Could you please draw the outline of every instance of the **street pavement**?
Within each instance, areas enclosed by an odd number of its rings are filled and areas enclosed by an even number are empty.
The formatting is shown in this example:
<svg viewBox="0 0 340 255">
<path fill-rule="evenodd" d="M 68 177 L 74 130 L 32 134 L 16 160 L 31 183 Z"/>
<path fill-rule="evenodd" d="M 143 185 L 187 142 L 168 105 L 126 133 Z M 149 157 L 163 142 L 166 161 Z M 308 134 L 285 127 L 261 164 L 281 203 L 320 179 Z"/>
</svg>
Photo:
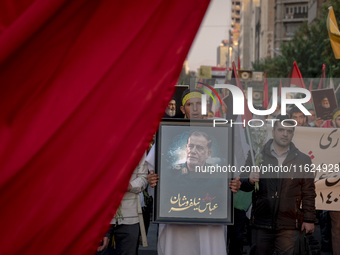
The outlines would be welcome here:
<svg viewBox="0 0 340 255">
<path fill-rule="evenodd" d="M 148 247 L 144 247 L 140 246 L 139 248 L 138 255 L 157 255 L 157 247 L 158 225 L 153 223 L 150 223 L 150 227 L 149 228 L 147 238 L 148 236 Z M 315 225 L 315 231 L 312 236 L 314 238 L 310 238 L 312 243 L 313 243 L 313 246 L 315 249 L 312 254 L 319 255 L 331 255 L 331 253 L 327 252 L 320 251 L 320 244 L 319 244 L 321 239 L 320 234 L 320 229 L 319 225 Z M 250 248 L 249 246 L 245 246 L 243 254 L 249 254 Z"/>
<path fill-rule="evenodd" d="M 148 241 L 148 247 L 144 247 L 140 246 L 139 248 L 138 255 L 157 255 L 157 249 L 158 225 L 150 222 L 150 224 L 147 237 Z"/>
</svg>

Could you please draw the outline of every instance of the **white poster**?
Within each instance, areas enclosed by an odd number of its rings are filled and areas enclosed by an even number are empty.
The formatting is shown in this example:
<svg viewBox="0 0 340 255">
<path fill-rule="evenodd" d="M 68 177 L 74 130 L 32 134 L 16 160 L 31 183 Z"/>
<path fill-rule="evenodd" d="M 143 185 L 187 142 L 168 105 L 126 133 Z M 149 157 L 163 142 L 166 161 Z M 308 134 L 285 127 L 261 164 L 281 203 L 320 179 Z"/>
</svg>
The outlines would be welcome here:
<svg viewBox="0 0 340 255">
<path fill-rule="evenodd" d="M 310 170 L 315 174 L 316 198 L 316 209 L 331 210 L 340 211 L 340 172 L 339 168 L 340 158 L 340 129 L 334 128 L 322 128 L 300 127 L 296 127 L 295 134 L 293 140 L 293 142 L 299 150 L 311 157 L 313 163 Z"/>
</svg>

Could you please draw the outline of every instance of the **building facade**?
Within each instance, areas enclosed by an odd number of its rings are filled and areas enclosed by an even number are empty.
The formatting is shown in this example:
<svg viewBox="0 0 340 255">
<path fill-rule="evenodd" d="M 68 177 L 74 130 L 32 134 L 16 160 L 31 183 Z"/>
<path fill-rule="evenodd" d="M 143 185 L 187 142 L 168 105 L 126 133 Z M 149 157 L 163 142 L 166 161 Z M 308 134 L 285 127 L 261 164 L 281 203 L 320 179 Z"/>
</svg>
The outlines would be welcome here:
<svg viewBox="0 0 340 255">
<path fill-rule="evenodd" d="M 259 36 L 260 36 L 259 43 L 259 49 L 258 58 L 256 58 L 256 61 L 267 58 L 271 58 L 274 57 L 274 51 L 275 53 L 274 44 L 274 21 L 275 11 L 274 6 L 275 0 L 261 0 L 260 3 L 261 9 L 260 18 L 260 22 L 259 27 L 260 31 Z"/>
<path fill-rule="evenodd" d="M 274 54 L 277 54 L 276 50 L 279 51 L 281 44 L 287 41 L 291 40 L 295 33 L 302 24 L 303 22 L 308 20 L 308 8 L 309 0 L 298 1 L 296 0 L 275 0 L 275 4 L 274 7 L 275 11 L 274 26 L 274 48 L 275 50 Z"/>
<path fill-rule="evenodd" d="M 227 40 L 223 40 L 219 46 L 217 48 L 217 66 L 220 67 L 226 67 L 227 63 L 228 47 L 229 42 Z"/>
<path fill-rule="evenodd" d="M 251 18 L 252 0 L 243 0 L 241 9 L 240 26 L 240 33 L 238 41 L 239 51 L 239 56 L 241 64 L 241 68 L 244 69 L 250 69 L 251 67 L 250 59 L 251 37 Z"/>
<path fill-rule="evenodd" d="M 326 0 L 309 0 L 308 13 L 308 24 L 312 23 L 316 18 L 320 17 L 321 9 L 322 5 L 328 1 Z"/>
</svg>

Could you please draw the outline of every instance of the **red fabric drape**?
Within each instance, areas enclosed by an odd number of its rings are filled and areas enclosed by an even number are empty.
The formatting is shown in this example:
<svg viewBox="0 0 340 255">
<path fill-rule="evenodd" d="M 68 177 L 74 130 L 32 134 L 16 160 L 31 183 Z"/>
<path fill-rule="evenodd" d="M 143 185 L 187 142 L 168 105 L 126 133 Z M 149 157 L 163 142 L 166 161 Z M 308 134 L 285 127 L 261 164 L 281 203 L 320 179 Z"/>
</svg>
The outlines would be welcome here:
<svg viewBox="0 0 340 255">
<path fill-rule="evenodd" d="M 0 222 L 0 254 L 94 254 L 99 242 L 104 235 L 126 189 L 130 176 L 157 128 L 158 123 L 173 92 L 173 87 L 181 70 L 182 65 L 208 5 L 208 0 L 139 1 L 81 0 L 5 0 L 0 2 L 0 198 L 1 207 Z"/>
</svg>

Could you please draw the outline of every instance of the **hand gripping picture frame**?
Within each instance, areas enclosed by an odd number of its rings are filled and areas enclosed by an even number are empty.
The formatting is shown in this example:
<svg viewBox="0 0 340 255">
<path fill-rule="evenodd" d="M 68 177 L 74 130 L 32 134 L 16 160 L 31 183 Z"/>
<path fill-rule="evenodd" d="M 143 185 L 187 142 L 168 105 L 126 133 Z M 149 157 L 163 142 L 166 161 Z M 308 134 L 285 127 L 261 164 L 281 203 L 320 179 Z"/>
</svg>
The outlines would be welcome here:
<svg viewBox="0 0 340 255">
<path fill-rule="evenodd" d="M 227 126 L 213 127 L 213 122 L 209 120 L 203 121 L 177 121 L 165 121 L 161 122 L 156 138 L 156 171 L 159 175 L 159 181 L 156 187 L 153 220 L 158 223 L 201 224 L 233 224 L 233 206 L 232 193 L 229 188 L 229 182 L 232 178 L 233 166 L 233 141 L 232 128 Z"/>
</svg>

